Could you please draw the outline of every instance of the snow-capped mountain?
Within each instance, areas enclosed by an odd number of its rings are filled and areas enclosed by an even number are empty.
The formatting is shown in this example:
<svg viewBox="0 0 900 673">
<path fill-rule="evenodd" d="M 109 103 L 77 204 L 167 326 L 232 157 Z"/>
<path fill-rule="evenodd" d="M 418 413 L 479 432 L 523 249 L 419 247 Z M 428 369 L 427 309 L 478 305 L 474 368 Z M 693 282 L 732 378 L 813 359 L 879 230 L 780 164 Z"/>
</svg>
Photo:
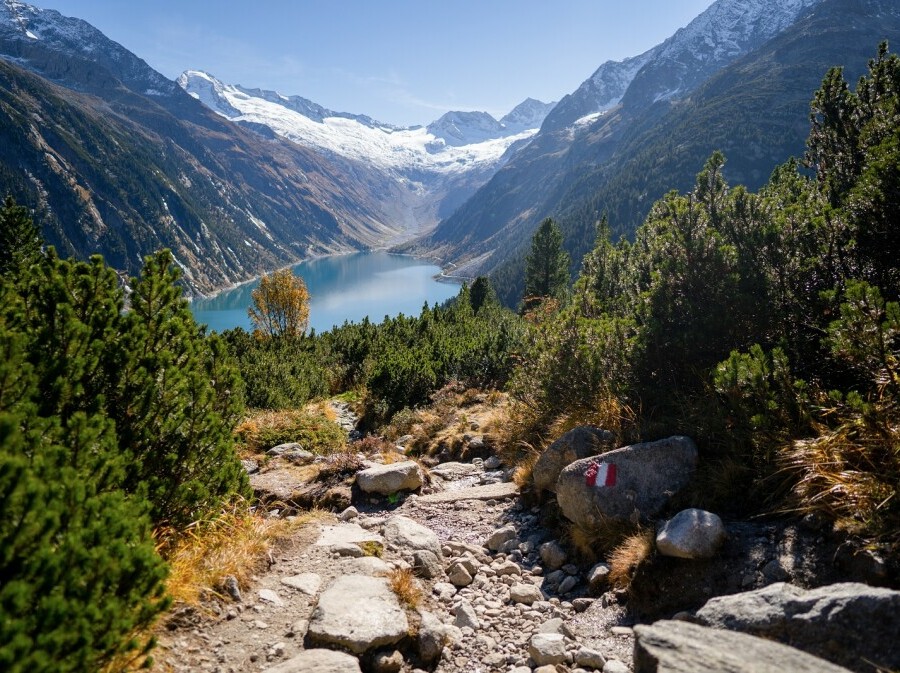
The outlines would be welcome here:
<svg viewBox="0 0 900 673">
<path fill-rule="evenodd" d="M 497 166 L 510 146 L 535 134 L 544 118 L 536 112 L 529 114 L 520 113 L 518 117 L 531 123 L 529 128 L 520 123 L 508 126 L 484 112 L 449 112 L 426 127 L 401 128 L 374 120 L 366 116 L 332 111 L 299 96 L 285 96 L 275 92 L 226 84 L 207 73 L 193 70 L 184 72 L 177 81 L 183 89 L 219 114 L 235 122 L 266 126 L 278 135 L 301 145 L 373 165 L 402 177 L 421 179 L 423 175 L 456 174 Z M 535 101 L 528 109 L 549 111 L 552 106 Z"/>
<path fill-rule="evenodd" d="M 546 122 L 548 130 L 557 130 L 574 124 L 585 117 L 607 111 L 620 103 L 647 104 L 686 94 L 716 71 L 760 45 L 794 23 L 801 12 L 821 2 L 821 0 L 718 0 L 691 22 L 662 43 L 640 55 L 619 61 L 609 61 L 603 64 L 573 93 L 564 97 L 548 116 Z"/>
<path fill-rule="evenodd" d="M 151 96 L 170 96 L 178 93 L 176 84 L 153 69 L 148 64 L 83 20 L 65 16 L 54 10 L 41 9 L 16 0 L 1 0 L 0 5 L 0 43 L 6 58 L 26 64 L 29 69 L 38 70 L 51 80 L 83 90 L 106 86 L 100 77 L 92 82 L 80 76 L 80 64 L 88 62 L 115 74 L 117 78 L 131 90 Z M 62 60 L 47 57 L 54 54 L 67 56 Z"/>
<path fill-rule="evenodd" d="M 492 270 L 504 262 L 520 242 L 526 241 L 539 220 L 573 207 L 572 184 L 586 190 L 585 176 L 601 174 L 615 160 L 624 140 L 653 128 L 672 106 L 686 99 L 711 77 L 780 34 L 826 0 L 717 0 L 704 12 L 659 45 L 639 55 L 620 61 L 609 61 L 601 65 L 577 90 L 564 97 L 546 117 L 539 133 L 504 165 L 497 175 L 426 238 L 410 246 L 410 250 L 438 255 L 455 264 L 458 273 L 474 276 Z M 579 235 L 581 241 L 592 241 L 591 232 Z M 590 194 L 581 191 L 575 198 L 584 199 Z"/>
</svg>

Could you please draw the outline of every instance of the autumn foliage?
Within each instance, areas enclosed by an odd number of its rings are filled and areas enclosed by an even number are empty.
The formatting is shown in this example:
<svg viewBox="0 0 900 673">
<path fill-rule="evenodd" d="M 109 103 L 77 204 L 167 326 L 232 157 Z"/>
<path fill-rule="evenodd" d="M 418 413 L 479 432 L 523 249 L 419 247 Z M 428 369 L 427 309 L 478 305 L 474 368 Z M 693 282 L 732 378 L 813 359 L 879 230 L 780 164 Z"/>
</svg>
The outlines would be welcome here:
<svg viewBox="0 0 900 673">
<path fill-rule="evenodd" d="M 248 309 L 248 314 L 255 327 L 255 335 L 265 338 L 282 336 L 299 337 L 305 333 L 308 325 L 309 311 L 309 293 L 302 278 L 294 275 L 290 269 L 284 269 L 263 277 L 257 289 L 252 292 L 253 305 Z"/>
</svg>

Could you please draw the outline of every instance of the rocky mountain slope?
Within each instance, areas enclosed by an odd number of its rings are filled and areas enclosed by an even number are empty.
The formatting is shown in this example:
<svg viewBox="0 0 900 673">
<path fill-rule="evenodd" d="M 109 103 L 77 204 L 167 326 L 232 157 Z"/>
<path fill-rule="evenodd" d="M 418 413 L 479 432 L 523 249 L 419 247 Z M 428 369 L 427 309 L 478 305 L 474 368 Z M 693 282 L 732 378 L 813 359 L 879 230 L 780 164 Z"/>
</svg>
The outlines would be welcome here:
<svg viewBox="0 0 900 673">
<path fill-rule="evenodd" d="M 182 88 L 221 116 L 265 134 L 283 138 L 314 150 L 333 161 L 356 161 L 378 177 L 392 181 L 408 210 L 405 220 L 414 228 L 429 229 L 484 184 L 509 157 L 535 134 L 552 106 L 529 98 L 498 121 L 486 112 L 450 111 L 426 127 L 401 128 L 361 115 L 331 111 L 301 96 L 285 96 L 275 92 L 227 84 L 202 71 L 186 71 L 177 81 Z"/>
<path fill-rule="evenodd" d="M 266 270 L 318 254 L 348 250 L 381 243 L 402 233 L 403 223 L 396 215 L 396 185 L 348 160 L 335 161 L 285 140 L 264 138 L 217 116 L 137 57 L 83 21 L 11 0 L 0 2 L 0 189 L 33 209 L 48 241 L 65 253 L 82 257 L 100 251 L 113 266 L 133 275 L 140 267 L 141 257 L 161 247 L 170 247 L 185 272 L 186 285 L 191 292 L 207 292 L 247 279 Z"/>
<path fill-rule="evenodd" d="M 858 73 L 880 39 L 893 35 L 895 6 L 875 0 L 815 0 L 742 3 L 731 0 L 719 0 L 690 24 L 653 50 L 621 63 L 606 63 L 574 93 L 562 99 L 546 120 L 539 134 L 470 200 L 413 249 L 431 252 L 458 266 L 459 274 L 472 275 L 499 268 L 517 255 L 542 217 L 576 213 L 589 222 L 567 228 L 567 245 L 577 261 L 593 242 L 593 223 L 602 212 L 609 211 L 614 232 L 628 234 L 641 221 L 653 201 L 669 189 L 690 181 L 712 150 L 723 149 L 733 158 L 727 169 L 729 179 L 759 185 L 777 163 L 802 150 L 807 128 L 808 101 L 828 67 L 845 62 Z M 623 170 L 639 151 L 643 153 L 640 174 Z M 656 190 L 643 188 L 652 181 Z"/>
</svg>

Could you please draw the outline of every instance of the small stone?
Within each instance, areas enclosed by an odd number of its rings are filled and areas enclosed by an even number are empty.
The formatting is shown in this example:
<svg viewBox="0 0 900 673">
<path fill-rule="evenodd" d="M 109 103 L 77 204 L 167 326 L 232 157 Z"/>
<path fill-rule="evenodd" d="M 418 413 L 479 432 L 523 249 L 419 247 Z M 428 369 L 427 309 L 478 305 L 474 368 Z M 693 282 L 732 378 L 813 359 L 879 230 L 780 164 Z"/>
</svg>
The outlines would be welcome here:
<svg viewBox="0 0 900 673">
<path fill-rule="evenodd" d="M 277 606 L 282 606 L 283 602 L 277 594 L 273 590 L 267 589 L 261 589 L 258 593 L 259 599 L 265 602 L 270 603 Z"/>
<path fill-rule="evenodd" d="M 312 573 L 304 573 L 298 575 L 282 578 L 281 583 L 297 590 L 307 595 L 312 596 L 316 595 L 321 587 L 322 579 L 318 574 Z"/>
<path fill-rule="evenodd" d="M 591 605 L 594 601 L 594 599 L 588 598 L 575 598 L 572 602 L 573 609 L 577 613 L 581 613 L 587 610 Z"/>
<path fill-rule="evenodd" d="M 531 605 L 538 601 L 542 600 L 543 596 L 539 588 L 532 584 L 527 584 L 519 583 L 511 586 L 510 591 L 510 599 L 515 603 L 519 603 L 527 605 Z"/>
<path fill-rule="evenodd" d="M 656 548 L 661 555 L 687 559 L 703 559 L 715 556 L 727 536 L 725 527 L 720 517 L 704 510 L 694 508 L 681 511 L 664 524 L 656 538 Z"/>
<path fill-rule="evenodd" d="M 467 601 L 462 601 L 456 610 L 454 625 L 460 628 L 470 628 L 476 631 L 481 627 L 476 613 L 472 605 Z"/>
<path fill-rule="evenodd" d="M 492 551 L 500 551 L 504 544 L 515 539 L 517 537 L 517 533 L 515 527 L 511 525 L 507 525 L 494 531 L 489 537 L 485 543 L 485 546 Z"/>
<path fill-rule="evenodd" d="M 587 580 L 590 588 L 593 593 L 600 593 L 608 584 L 608 578 L 610 571 L 610 566 L 605 563 L 598 563 L 590 569 L 587 575 Z"/>
<path fill-rule="evenodd" d="M 577 665 L 585 668 L 597 670 L 602 670 L 607 662 L 601 652 L 587 647 L 581 647 L 575 652 L 574 661 Z"/>
<path fill-rule="evenodd" d="M 552 633 L 537 633 L 531 637 L 529 644 L 528 652 L 531 657 L 538 666 L 550 664 L 556 664 L 564 662 L 566 658 L 565 638 L 560 634 Z"/>
<path fill-rule="evenodd" d="M 558 591 L 559 594 L 564 594 L 568 593 L 577 586 L 578 580 L 576 577 L 569 575 L 559 584 Z"/>
<path fill-rule="evenodd" d="M 350 506 L 345 509 L 339 516 L 340 521 L 349 521 L 359 517 L 359 513 L 356 507 Z"/>
<path fill-rule="evenodd" d="M 242 602 L 242 597 L 238 581 L 237 581 L 236 577 L 229 575 L 224 578 L 222 582 L 222 587 L 226 594 L 236 602 Z"/>
<path fill-rule="evenodd" d="M 265 630 L 269 628 L 269 624 L 261 620 L 254 620 L 253 622 L 253 626 L 257 629 L 261 630 Z"/>
<path fill-rule="evenodd" d="M 619 636 L 629 636 L 633 635 L 633 630 L 631 627 L 623 626 L 614 626 L 610 628 L 610 632 L 614 635 Z"/>
<path fill-rule="evenodd" d="M 567 559 L 567 555 L 564 549 L 555 541 L 549 541 L 540 546 L 539 551 L 542 562 L 545 567 L 555 570 L 561 567 Z"/>
<path fill-rule="evenodd" d="M 385 651 L 377 652 L 372 658 L 372 671 L 375 673 L 397 673 L 401 670 L 403 663 L 403 658 L 401 653 L 396 650 L 391 651 Z"/>
<path fill-rule="evenodd" d="M 518 564 L 510 560 L 508 560 L 503 562 L 494 569 L 498 577 L 507 575 L 516 576 L 523 574 Z"/>
<path fill-rule="evenodd" d="M 603 667 L 602 673 L 629 673 L 629 667 L 624 663 L 615 659 L 609 659 Z"/>
<path fill-rule="evenodd" d="M 501 459 L 497 456 L 491 456 L 484 460 L 484 468 L 487 470 L 495 470 L 499 468 L 502 464 Z"/>
<path fill-rule="evenodd" d="M 448 578 L 453 585 L 457 587 L 465 587 L 473 583 L 473 577 L 463 564 L 459 563 L 453 563 L 448 569 Z"/>
<path fill-rule="evenodd" d="M 416 574 L 426 579 L 433 579 L 441 576 L 442 572 L 441 562 L 435 554 L 428 550 L 415 550 L 413 553 L 413 568 Z"/>
</svg>

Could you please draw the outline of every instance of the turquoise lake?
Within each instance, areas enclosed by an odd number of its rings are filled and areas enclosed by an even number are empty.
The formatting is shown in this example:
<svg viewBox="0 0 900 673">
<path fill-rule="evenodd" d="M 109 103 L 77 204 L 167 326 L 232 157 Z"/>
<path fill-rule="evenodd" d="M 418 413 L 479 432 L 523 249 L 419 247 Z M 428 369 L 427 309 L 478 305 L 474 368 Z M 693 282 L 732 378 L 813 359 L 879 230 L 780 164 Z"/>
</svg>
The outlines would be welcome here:
<svg viewBox="0 0 900 673">
<path fill-rule="evenodd" d="M 425 301 L 431 306 L 458 295 L 459 285 L 434 280 L 441 268 L 413 257 L 377 252 L 362 252 L 313 260 L 293 266 L 293 272 L 303 278 L 310 293 L 310 312 L 309 327 L 317 332 L 326 331 L 347 321 L 358 322 L 367 317 L 374 322 L 381 322 L 385 316 L 418 315 Z M 191 308 L 197 321 L 208 325 L 213 332 L 238 327 L 253 329 L 246 312 L 252 301 L 251 294 L 259 283 L 255 281 L 221 293 L 214 298 L 191 301 Z"/>
</svg>

